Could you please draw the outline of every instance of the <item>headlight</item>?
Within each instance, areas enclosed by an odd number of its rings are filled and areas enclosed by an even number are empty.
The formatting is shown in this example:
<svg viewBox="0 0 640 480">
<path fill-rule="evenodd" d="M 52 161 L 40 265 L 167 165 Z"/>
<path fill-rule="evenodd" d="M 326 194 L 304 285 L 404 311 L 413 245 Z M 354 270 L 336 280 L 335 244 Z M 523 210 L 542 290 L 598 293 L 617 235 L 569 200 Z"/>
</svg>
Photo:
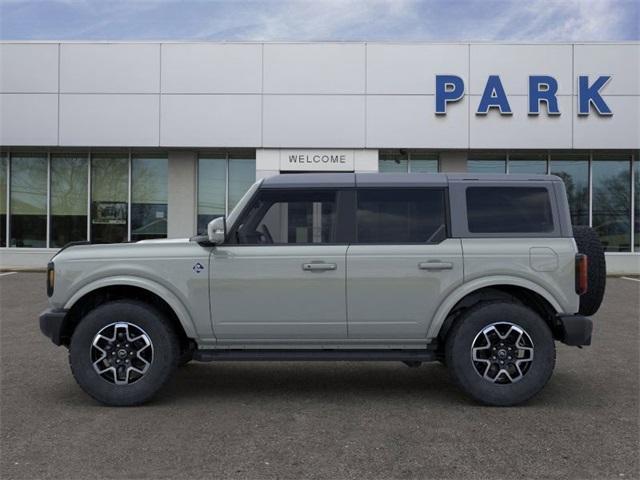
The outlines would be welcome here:
<svg viewBox="0 0 640 480">
<path fill-rule="evenodd" d="M 53 262 L 49 262 L 47 266 L 47 296 L 50 297 L 52 296 L 54 290 L 55 278 L 55 273 L 54 264 Z"/>
</svg>

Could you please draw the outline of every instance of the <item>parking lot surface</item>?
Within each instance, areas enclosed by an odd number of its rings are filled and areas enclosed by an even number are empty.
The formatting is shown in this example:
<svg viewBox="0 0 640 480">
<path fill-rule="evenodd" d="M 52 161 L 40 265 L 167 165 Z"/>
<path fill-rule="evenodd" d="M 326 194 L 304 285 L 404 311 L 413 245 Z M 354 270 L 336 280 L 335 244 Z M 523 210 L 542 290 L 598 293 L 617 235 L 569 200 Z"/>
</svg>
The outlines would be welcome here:
<svg viewBox="0 0 640 480">
<path fill-rule="evenodd" d="M 194 363 L 183 368 L 150 405 L 132 408 L 104 408 L 82 392 L 71 377 L 65 348 L 57 348 L 39 332 L 37 316 L 46 306 L 43 273 L 22 273 L 0 276 L 1 397 L 0 410 L 1 454 L 0 479 L 58 478 L 71 479 L 108 478 L 321 478 L 511 478 L 639 478 L 639 372 L 640 282 L 609 278 L 605 303 L 595 318 L 594 344 L 581 350 L 559 344 L 555 374 L 543 392 L 524 406 L 509 408 L 485 408 L 468 399 L 450 383 L 445 367 L 432 363 L 412 370 L 400 363 Z"/>
</svg>

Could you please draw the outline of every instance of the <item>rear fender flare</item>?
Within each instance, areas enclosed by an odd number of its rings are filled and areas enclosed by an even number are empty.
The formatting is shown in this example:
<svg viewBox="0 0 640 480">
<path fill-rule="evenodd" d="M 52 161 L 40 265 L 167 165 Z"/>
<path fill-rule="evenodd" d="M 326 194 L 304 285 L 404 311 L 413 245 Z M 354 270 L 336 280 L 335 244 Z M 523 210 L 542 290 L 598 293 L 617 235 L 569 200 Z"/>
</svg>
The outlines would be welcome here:
<svg viewBox="0 0 640 480">
<path fill-rule="evenodd" d="M 547 290 L 537 284 L 523 278 L 508 276 L 493 276 L 477 279 L 463 284 L 450 294 L 439 307 L 434 316 L 427 333 L 427 338 L 431 339 L 437 337 L 443 325 L 449 314 L 455 305 L 466 296 L 480 289 L 493 286 L 504 285 L 510 285 L 525 288 L 538 294 L 550 303 L 556 312 L 562 312 L 563 309 L 557 299 Z"/>
</svg>

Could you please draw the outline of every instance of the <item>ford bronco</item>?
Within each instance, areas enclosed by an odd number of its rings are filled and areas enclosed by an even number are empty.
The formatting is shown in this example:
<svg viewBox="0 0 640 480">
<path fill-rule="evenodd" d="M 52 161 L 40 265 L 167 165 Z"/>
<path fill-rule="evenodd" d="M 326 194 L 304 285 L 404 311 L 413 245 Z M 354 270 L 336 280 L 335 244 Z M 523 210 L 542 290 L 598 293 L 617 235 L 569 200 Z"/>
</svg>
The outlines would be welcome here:
<svg viewBox="0 0 640 480">
<path fill-rule="evenodd" d="M 439 361 L 448 368 L 454 381 L 469 395 L 484 404 L 505 406 L 522 403 L 540 391 L 550 378 L 556 361 L 555 340 L 575 347 L 591 344 L 592 316 L 600 307 L 606 283 L 603 248 L 592 228 L 572 227 L 564 184 L 557 176 L 533 175 L 405 174 L 282 174 L 256 182 L 229 215 L 210 221 L 207 234 L 189 239 L 148 240 L 126 244 L 65 246 L 48 264 L 47 286 L 50 308 L 40 316 L 40 330 L 56 344 L 68 347 L 71 370 L 79 385 L 95 399 L 109 405 L 135 405 L 149 400 L 167 381 L 179 365 L 192 361 L 292 360 L 399 361 L 413 368 L 426 361 Z"/>
</svg>

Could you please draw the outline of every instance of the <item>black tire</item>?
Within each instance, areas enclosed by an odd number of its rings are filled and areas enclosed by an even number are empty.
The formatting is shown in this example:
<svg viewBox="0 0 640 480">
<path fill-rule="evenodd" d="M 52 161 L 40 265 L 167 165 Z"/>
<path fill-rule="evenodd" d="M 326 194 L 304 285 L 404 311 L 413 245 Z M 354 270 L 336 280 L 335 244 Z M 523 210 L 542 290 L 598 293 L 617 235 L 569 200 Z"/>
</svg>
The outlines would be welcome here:
<svg viewBox="0 0 640 480">
<path fill-rule="evenodd" d="M 594 229 L 586 226 L 573 226 L 573 232 L 577 247 L 579 252 L 588 256 L 588 288 L 586 293 L 580 296 L 580 302 L 579 313 L 586 316 L 594 315 L 598 310 L 604 297 L 606 281 L 606 263 L 604 250 L 597 233 Z"/>
<path fill-rule="evenodd" d="M 79 323 L 72 336 L 69 351 L 69 360 L 73 376 L 84 391 L 98 401 L 111 406 L 129 406 L 142 404 L 152 398 L 156 393 L 168 380 L 176 368 L 180 354 L 178 338 L 173 327 L 163 314 L 149 305 L 138 301 L 121 300 L 103 304 L 88 313 Z M 139 328 L 146 334 L 152 345 L 152 358 L 144 374 L 131 383 L 117 385 L 112 382 L 113 374 L 105 373 L 106 378 L 98 374 L 93 366 L 95 350 L 92 346 L 95 336 L 102 331 L 108 331 L 115 322 L 131 324 L 130 330 L 139 332 Z"/>
<path fill-rule="evenodd" d="M 552 334 L 548 326 L 540 316 L 525 306 L 513 303 L 499 302 L 484 302 L 476 305 L 460 316 L 448 334 L 445 346 L 446 364 L 454 381 L 470 396 L 482 403 L 495 406 L 511 406 L 525 402 L 538 393 L 546 384 L 550 378 L 555 365 L 555 345 Z M 486 338 L 480 336 L 482 331 L 497 323 L 499 329 L 508 330 L 511 324 L 525 331 L 532 343 L 532 362 L 521 364 L 525 374 L 512 383 L 495 383 L 484 378 L 477 368 L 486 364 L 472 361 L 472 347 L 477 338 Z M 499 379 L 507 378 L 502 374 Z M 517 331 L 513 330 L 513 334 L 517 336 Z M 502 368 L 496 364 L 495 369 Z M 483 372 L 489 371 L 489 366 Z"/>
</svg>

